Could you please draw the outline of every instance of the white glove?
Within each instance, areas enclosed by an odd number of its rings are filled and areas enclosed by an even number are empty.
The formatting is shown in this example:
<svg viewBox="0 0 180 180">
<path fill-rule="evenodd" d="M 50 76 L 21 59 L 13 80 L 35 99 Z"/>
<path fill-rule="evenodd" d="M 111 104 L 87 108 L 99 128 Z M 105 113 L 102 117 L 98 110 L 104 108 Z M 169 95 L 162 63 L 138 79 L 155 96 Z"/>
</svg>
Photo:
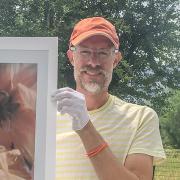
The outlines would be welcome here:
<svg viewBox="0 0 180 180">
<path fill-rule="evenodd" d="M 64 87 L 66 88 L 61 88 L 52 94 L 52 100 L 58 101 L 57 102 L 57 106 L 58 104 L 57 110 L 63 114 L 68 113 L 71 117 L 72 115 L 72 129 L 76 131 L 79 130 L 81 130 L 88 122 L 90 118 L 89 117 L 87 109 L 84 95 L 68 87 Z"/>
</svg>

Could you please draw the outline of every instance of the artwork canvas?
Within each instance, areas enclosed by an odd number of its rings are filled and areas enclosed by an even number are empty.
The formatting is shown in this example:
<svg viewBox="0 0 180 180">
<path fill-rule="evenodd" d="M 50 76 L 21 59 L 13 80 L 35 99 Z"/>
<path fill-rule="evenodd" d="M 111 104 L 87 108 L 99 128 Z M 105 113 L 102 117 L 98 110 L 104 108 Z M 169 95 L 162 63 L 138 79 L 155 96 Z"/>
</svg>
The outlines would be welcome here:
<svg viewBox="0 0 180 180">
<path fill-rule="evenodd" d="M 0 38 L 0 179 L 15 180 L 37 180 L 42 179 L 44 180 L 55 179 L 55 152 L 56 126 L 55 122 L 56 116 L 56 104 L 52 102 L 50 97 L 51 93 L 57 89 L 57 77 L 58 47 L 57 38 L 53 37 L 33 38 L 22 37 L 10 38 Z"/>
</svg>

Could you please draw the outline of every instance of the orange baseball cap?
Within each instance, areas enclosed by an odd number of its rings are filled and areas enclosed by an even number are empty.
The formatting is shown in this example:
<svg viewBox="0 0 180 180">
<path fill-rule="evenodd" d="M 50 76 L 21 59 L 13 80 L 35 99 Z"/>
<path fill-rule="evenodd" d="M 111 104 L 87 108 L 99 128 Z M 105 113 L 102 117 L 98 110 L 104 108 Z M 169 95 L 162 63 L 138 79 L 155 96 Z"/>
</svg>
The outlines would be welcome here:
<svg viewBox="0 0 180 180">
<path fill-rule="evenodd" d="M 84 40 L 92 36 L 97 35 L 102 35 L 106 37 L 111 40 L 117 50 L 119 47 L 119 39 L 117 35 L 115 27 L 108 21 L 102 17 L 90 17 L 92 18 L 87 18 L 80 21 L 75 25 L 69 41 L 70 45 L 74 45 L 74 46 L 78 44 Z"/>
</svg>

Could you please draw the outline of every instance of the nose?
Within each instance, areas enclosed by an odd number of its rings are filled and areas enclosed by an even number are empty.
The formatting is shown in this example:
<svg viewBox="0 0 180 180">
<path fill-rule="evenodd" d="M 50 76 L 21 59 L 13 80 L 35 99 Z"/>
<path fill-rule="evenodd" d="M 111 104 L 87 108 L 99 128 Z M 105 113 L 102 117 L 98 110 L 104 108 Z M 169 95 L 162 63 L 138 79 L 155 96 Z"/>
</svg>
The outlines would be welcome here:
<svg viewBox="0 0 180 180">
<path fill-rule="evenodd" d="M 88 63 L 88 65 L 91 65 L 93 67 L 99 66 L 100 65 L 100 61 L 98 57 L 98 54 L 95 52 L 93 52 L 89 58 Z"/>
</svg>

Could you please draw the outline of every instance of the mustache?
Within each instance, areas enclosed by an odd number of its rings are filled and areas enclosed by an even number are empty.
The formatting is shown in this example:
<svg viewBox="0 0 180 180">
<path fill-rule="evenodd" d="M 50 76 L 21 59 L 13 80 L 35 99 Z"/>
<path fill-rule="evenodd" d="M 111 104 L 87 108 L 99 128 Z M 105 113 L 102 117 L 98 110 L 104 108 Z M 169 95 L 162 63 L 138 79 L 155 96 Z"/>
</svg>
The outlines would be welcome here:
<svg viewBox="0 0 180 180">
<path fill-rule="evenodd" d="M 101 67 L 98 66 L 94 68 L 90 66 L 84 66 L 86 67 L 82 67 L 80 70 L 80 72 L 86 72 L 84 71 L 88 72 L 99 73 L 106 74 L 106 70 L 105 72 Z"/>
</svg>

